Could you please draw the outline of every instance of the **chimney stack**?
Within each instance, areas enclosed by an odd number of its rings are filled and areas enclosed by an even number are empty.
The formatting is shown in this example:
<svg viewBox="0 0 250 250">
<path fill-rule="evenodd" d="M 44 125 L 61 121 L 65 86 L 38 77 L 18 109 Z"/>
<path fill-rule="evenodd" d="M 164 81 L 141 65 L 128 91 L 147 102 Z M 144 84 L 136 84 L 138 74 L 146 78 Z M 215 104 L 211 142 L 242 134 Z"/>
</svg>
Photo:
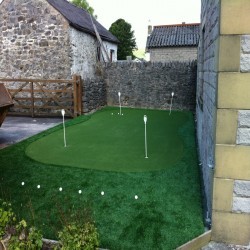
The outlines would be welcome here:
<svg viewBox="0 0 250 250">
<path fill-rule="evenodd" d="M 148 25 L 148 36 L 150 36 L 152 32 L 152 25 Z"/>
</svg>

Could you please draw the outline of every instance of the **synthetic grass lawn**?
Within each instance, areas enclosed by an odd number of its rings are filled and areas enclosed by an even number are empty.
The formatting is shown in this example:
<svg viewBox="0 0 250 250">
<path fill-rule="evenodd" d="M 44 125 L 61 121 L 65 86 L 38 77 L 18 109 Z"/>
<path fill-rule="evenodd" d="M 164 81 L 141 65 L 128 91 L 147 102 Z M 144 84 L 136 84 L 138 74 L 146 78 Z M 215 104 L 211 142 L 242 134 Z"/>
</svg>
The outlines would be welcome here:
<svg viewBox="0 0 250 250">
<path fill-rule="evenodd" d="M 45 164 L 35 161 L 26 156 L 25 151 L 30 144 L 55 132 L 62 136 L 62 124 L 56 127 L 13 146 L 0 150 L 0 197 L 9 198 L 12 202 L 14 210 L 31 223 L 33 223 L 43 231 L 44 237 L 55 239 L 56 233 L 61 227 L 58 215 L 58 208 L 64 210 L 66 215 L 79 208 L 82 210 L 87 202 L 93 211 L 93 216 L 100 235 L 101 247 L 114 250 L 119 249 L 161 249 L 165 250 L 173 249 L 203 233 L 202 212 L 200 190 L 199 174 L 197 162 L 193 116 L 188 112 L 173 112 L 173 117 L 179 113 L 183 113 L 185 118 L 175 131 L 182 142 L 182 156 L 173 162 L 172 166 L 157 171 L 131 172 L 106 171 Z M 83 116 L 69 122 L 65 130 L 69 133 L 70 125 L 83 122 L 87 124 L 99 113 L 89 116 Z M 153 155 L 149 135 L 149 158 Z M 148 114 L 148 127 L 153 120 Z M 140 117 L 139 121 L 143 123 L 143 117 Z M 106 192 L 104 196 L 100 195 L 102 191 Z M 135 195 L 138 195 L 138 200 L 134 199 Z M 59 193 L 59 187 L 64 189 Z M 82 194 L 77 193 L 81 188 Z M 62 137 L 59 143 L 63 144 Z M 37 185 L 42 186 L 38 190 Z M 83 155 L 80 150 L 79 156 Z M 24 186 L 20 185 L 23 180 Z"/>
<path fill-rule="evenodd" d="M 178 132 L 179 127 L 186 122 L 189 118 L 185 113 L 175 112 L 170 116 L 166 111 L 135 109 L 122 109 L 122 115 L 117 115 L 117 108 L 109 108 L 98 112 L 86 122 L 69 127 L 66 132 L 67 144 L 67 148 L 64 147 L 62 131 L 58 131 L 31 144 L 26 150 L 26 154 L 33 159 L 43 163 L 64 166 L 78 167 L 103 170 L 129 172 L 140 172 L 164 169 L 172 166 L 183 156 L 183 141 Z M 147 142 L 149 158 L 145 159 L 144 132 L 144 115 L 147 115 Z"/>
</svg>

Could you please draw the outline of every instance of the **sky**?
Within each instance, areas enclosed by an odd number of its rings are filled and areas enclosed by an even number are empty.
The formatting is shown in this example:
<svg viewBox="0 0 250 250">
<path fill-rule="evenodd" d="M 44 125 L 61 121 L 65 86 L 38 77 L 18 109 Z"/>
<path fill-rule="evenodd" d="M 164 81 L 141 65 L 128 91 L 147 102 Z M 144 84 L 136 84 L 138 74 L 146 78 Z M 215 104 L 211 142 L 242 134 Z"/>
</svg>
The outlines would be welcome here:
<svg viewBox="0 0 250 250">
<path fill-rule="evenodd" d="M 147 33 L 149 24 L 153 26 L 156 25 L 181 24 L 182 22 L 191 23 L 200 23 L 200 4 L 201 0 L 131 0 L 88 0 L 89 5 L 95 10 L 94 13 L 98 17 L 97 19 L 105 28 L 109 29 L 112 23 L 116 21 L 117 19 L 122 18 L 127 22 L 130 23 L 134 32 L 138 48 L 144 49 L 146 45 Z"/>
</svg>

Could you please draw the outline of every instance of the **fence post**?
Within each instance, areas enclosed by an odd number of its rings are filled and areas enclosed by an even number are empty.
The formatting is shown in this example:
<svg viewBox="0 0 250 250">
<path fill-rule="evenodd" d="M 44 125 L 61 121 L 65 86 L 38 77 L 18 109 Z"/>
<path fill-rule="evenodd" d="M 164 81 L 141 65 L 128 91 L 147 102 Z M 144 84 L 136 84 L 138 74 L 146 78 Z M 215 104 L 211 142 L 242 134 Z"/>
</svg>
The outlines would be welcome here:
<svg viewBox="0 0 250 250">
<path fill-rule="evenodd" d="M 78 76 L 78 85 L 77 83 L 78 89 L 77 91 L 78 95 L 78 114 L 81 115 L 82 113 L 82 80 L 81 76 Z"/>
<path fill-rule="evenodd" d="M 33 119 L 34 116 L 34 86 L 33 82 L 30 82 L 31 96 L 31 115 Z"/>
<path fill-rule="evenodd" d="M 74 108 L 74 117 L 77 117 L 78 111 L 78 100 L 77 96 L 78 98 L 77 93 L 77 75 L 73 75 L 73 96 L 74 104 L 73 102 Z"/>
</svg>

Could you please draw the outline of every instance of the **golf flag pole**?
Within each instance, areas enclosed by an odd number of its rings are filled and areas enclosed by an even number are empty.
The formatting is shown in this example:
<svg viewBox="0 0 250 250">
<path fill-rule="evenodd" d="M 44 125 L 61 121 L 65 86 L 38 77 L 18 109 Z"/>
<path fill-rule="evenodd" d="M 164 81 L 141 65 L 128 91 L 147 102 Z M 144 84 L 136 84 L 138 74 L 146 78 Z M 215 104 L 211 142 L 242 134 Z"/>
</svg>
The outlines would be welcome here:
<svg viewBox="0 0 250 250">
<path fill-rule="evenodd" d="M 145 158 L 148 158 L 147 149 L 147 132 L 146 128 L 147 122 L 147 117 L 148 116 L 144 115 L 144 119 L 145 129 Z"/>
<path fill-rule="evenodd" d="M 121 96 L 121 92 L 118 92 L 119 99 L 120 113 L 119 113 L 121 116 L 121 102 L 120 98 Z"/>
<path fill-rule="evenodd" d="M 63 119 L 63 123 L 64 137 L 64 147 L 66 147 L 66 139 L 65 126 L 64 118 L 65 114 L 65 110 L 63 108 L 61 111 Z"/>
<path fill-rule="evenodd" d="M 174 92 L 172 92 L 171 95 L 171 100 L 170 109 L 169 116 L 171 113 L 172 107 L 172 103 L 174 95 Z"/>
</svg>

